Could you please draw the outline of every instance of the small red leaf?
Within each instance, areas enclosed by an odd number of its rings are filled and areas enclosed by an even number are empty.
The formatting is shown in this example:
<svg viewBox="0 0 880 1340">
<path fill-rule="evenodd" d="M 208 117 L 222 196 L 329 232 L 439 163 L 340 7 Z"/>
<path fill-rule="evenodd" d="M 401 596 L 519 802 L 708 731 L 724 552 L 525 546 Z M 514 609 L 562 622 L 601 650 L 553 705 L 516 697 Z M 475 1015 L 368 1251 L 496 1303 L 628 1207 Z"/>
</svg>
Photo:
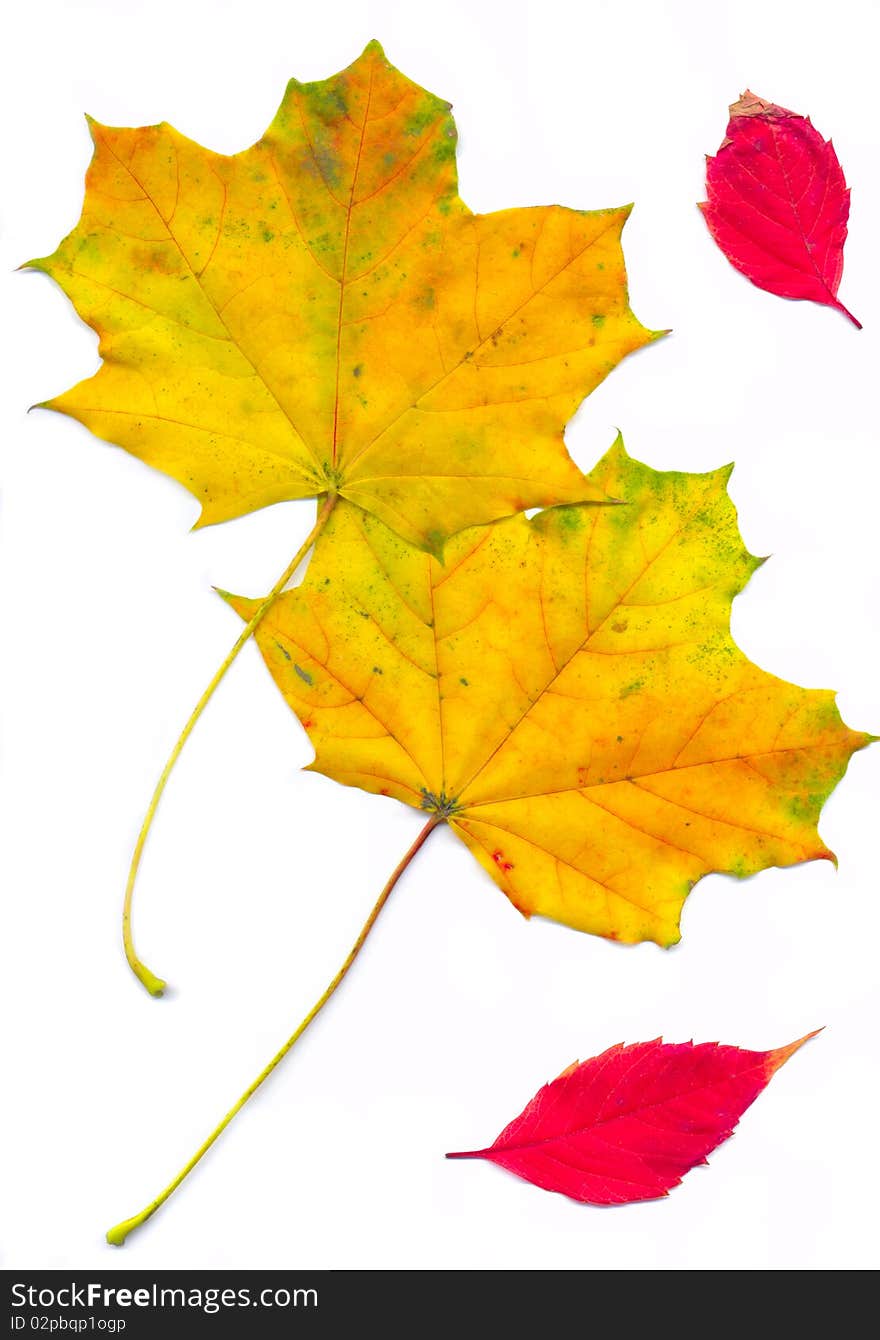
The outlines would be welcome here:
<svg viewBox="0 0 880 1340">
<path fill-rule="evenodd" d="M 627 1046 L 619 1043 L 596 1058 L 569 1066 L 557 1079 L 544 1086 L 488 1149 L 448 1154 L 447 1158 L 484 1158 L 539 1186 L 594 1205 L 612 1205 L 664 1197 L 694 1165 L 706 1162 L 706 1156 L 731 1135 L 742 1113 L 759 1095 L 779 1067 L 815 1033 L 786 1046 L 761 1053 L 715 1043 L 663 1044 L 661 1039 Z"/>
<path fill-rule="evenodd" d="M 808 119 L 746 92 L 731 107 L 727 135 L 715 157 L 707 157 L 707 201 L 700 205 L 713 238 L 731 263 L 755 285 L 785 298 L 809 300 L 836 308 L 861 329 L 861 325 L 836 297 L 842 274 L 850 195 L 835 149 L 814 128 Z"/>
</svg>

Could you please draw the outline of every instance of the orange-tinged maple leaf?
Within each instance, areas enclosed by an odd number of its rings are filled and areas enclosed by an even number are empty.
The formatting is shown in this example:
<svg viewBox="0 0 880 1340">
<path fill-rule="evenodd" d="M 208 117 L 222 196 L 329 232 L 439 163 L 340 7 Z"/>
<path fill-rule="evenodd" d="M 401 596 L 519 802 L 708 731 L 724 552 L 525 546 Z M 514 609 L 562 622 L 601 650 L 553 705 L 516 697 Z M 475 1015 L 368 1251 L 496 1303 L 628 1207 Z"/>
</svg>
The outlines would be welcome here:
<svg viewBox="0 0 880 1340">
<path fill-rule="evenodd" d="M 518 909 L 623 941 L 677 942 L 680 909 L 693 883 L 712 870 L 741 875 L 832 855 L 816 831 L 819 812 L 854 752 L 871 740 L 842 724 L 831 692 L 798 688 L 754 666 L 736 646 L 729 631 L 730 604 L 760 562 L 745 550 L 726 488 L 729 468 L 702 475 L 659 473 L 629 458 L 619 440 L 590 478 L 627 505 L 562 507 L 469 530 L 449 543 L 445 567 L 411 547 L 362 510 L 342 504 L 331 517 L 302 587 L 281 597 L 257 630 L 259 645 L 276 681 L 316 748 L 315 771 L 442 815 Z M 244 618 L 253 602 L 229 597 Z"/>
<path fill-rule="evenodd" d="M 404 78 L 372 41 L 353 66 L 322 83 L 291 82 L 270 129 L 253 147 L 229 157 L 208 151 L 167 125 L 123 130 L 89 122 L 95 143 L 82 218 L 53 256 L 29 263 L 53 276 L 99 335 L 103 365 L 96 375 L 47 403 L 185 484 L 202 505 L 200 524 L 222 521 L 282 500 L 337 493 L 371 512 L 410 541 L 440 554 L 444 538 L 464 528 L 527 508 L 601 496 L 568 457 L 562 431 L 579 403 L 625 355 L 655 338 L 630 312 L 619 236 L 629 208 L 582 212 L 555 206 L 473 215 L 457 195 L 454 124 L 447 104 Z"/>
</svg>

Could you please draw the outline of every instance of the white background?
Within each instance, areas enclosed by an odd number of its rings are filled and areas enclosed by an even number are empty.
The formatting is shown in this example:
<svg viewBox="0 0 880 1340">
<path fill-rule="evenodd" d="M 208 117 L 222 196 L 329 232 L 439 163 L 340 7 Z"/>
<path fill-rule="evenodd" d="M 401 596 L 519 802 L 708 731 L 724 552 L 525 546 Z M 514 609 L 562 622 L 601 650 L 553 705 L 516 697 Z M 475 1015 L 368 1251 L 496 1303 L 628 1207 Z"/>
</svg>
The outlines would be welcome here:
<svg viewBox="0 0 880 1340">
<path fill-rule="evenodd" d="M 77 218 L 90 147 L 82 112 L 125 126 L 167 120 L 208 146 L 231 153 L 254 141 L 272 117 L 288 77 L 320 79 L 348 64 L 374 35 L 407 75 L 453 101 L 461 135 L 461 193 L 474 210 L 554 202 L 590 208 L 637 202 L 624 239 L 636 315 L 675 334 L 625 362 L 585 404 L 567 436 L 578 463 L 589 468 L 621 426 L 631 453 L 658 467 L 703 471 L 735 458 L 732 488 L 749 548 L 773 555 L 735 605 L 734 634 L 760 666 L 810 687 L 836 686 L 847 723 L 880 732 L 877 393 L 880 352 L 880 200 L 875 67 L 880 25 L 872 0 L 529 3 L 231 0 L 44 3 L 7 14 L 4 30 L 2 302 L 2 875 L 2 1266 L 11 1267 L 839 1268 L 876 1266 L 877 809 L 880 749 L 859 754 L 822 816 L 821 833 L 841 859 L 737 881 L 707 877 L 688 900 L 678 949 L 624 948 L 517 915 L 451 834 L 438 832 L 400 885 L 357 966 L 328 1011 L 178 1194 L 121 1252 L 103 1244 L 103 1230 L 155 1196 L 294 1026 L 340 963 L 381 885 L 423 821 L 414 811 L 297 771 L 312 751 L 250 646 L 217 696 L 171 783 L 144 862 L 136 918 L 143 957 L 176 988 L 157 1003 L 130 978 L 118 941 L 119 906 L 130 852 L 152 784 L 187 713 L 238 630 L 210 584 L 257 595 L 269 587 L 310 525 L 312 503 L 288 504 L 191 536 L 197 505 L 183 490 L 60 416 L 24 410 L 94 371 L 97 343 L 47 279 L 12 268 L 52 249 Z M 539 1191 L 483 1163 L 445 1163 L 444 1150 L 487 1145 L 546 1078 L 621 1039 L 720 1040 L 765 1049 L 824 1024 L 828 1029 L 781 1072 L 729 1142 L 664 1202 L 600 1212 Z M 865 323 L 861 334 L 832 310 L 781 301 L 746 284 L 714 248 L 699 214 L 704 155 L 719 146 L 729 103 L 745 88 L 809 115 L 835 142 L 854 195 L 841 298 Z"/>
</svg>

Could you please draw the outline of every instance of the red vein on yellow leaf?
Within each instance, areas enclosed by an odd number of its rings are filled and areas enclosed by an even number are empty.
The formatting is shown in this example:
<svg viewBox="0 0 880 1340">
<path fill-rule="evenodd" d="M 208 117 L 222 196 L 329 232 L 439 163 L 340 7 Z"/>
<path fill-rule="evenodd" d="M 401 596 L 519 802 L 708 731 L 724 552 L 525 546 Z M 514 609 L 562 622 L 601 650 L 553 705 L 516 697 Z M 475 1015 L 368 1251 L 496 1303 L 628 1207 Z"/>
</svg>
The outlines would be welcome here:
<svg viewBox="0 0 880 1340">
<path fill-rule="evenodd" d="M 208 427 L 163 415 L 154 410 L 132 410 L 99 406 L 82 406 L 80 412 L 123 416 L 138 419 L 149 419 L 168 423 L 187 429 L 230 441 L 236 441 L 250 446 L 254 445 L 253 440 L 233 435 L 220 428 Z M 305 473 L 303 466 L 294 459 L 261 441 L 258 448 L 266 454 L 282 460 L 307 483 L 315 484 L 316 480 Z"/>
<path fill-rule="evenodd" d="M 421 808 L 422 793 L 398 779 L 389 777 L 369 770 L 352 768 L 351 770 L 339 770 L 333 772 L 333 779 L 353 779 L 346 783 L 371 791 L 376 789 L 369 785 L 365 786 L 359 781 L 354 779 L 367 778 L 374 782 L 382 782 L 387 783 L 387 788 L 380 794 L 390 794 L 392 788 L 410 794 L 417 803 L 416 807 Z M 314 763 L 308 766 L 308 771 L 324 772 L 318 764 Z M 366 736 L 349 737 L 347 738 L 362 739 L 376 738 Z"/>
<path fill-rule="evenodd" d="M 369 194 L 353 202 L 352 208 L 356 208 L 376 197 L 388 188 L 392 183 L 400 178 L 415 163 L 438 132 L 442 123 L 439 119 L 425 136 L 411 158 Z"/>
<path fill-rule="evenodd" d="M 670 597 L 657 601 L 639 601 L 621 600 L 616 608 L 637 609 L 649 609 L 658 608 L 681 601 L 717 588 L 719 584 L 717 580 L 700 587 L 692 589 L 675 596 Z"/>
<path fill-rule="evenodd" d="M 168 234 L 168 238 L 173 243 L 217 318 L 227 331 L 232 342 L 245 360 L 249 363 L 290 424 L 298 439 L 310 454 L 314 455 L 302 435 L 289 412 L 273 389 L 264 373 L 243 348 L 240 338 L 234 337 L 215 302 L 211 298 L 202 281 L 202 273 L 195 270 L 174 233 L 162 214 L 156 202 L 143 183 L 136 175 L 130 165 L 122 160 L 107 140 L 98 137 L 105 148 L 129 174 L 143 192 L 144 196 L 166 228 Z M 140 243 L 145 239 L 135 238 Z"/>
<path fill-rule="evenodd" d="M 321 704 L 320 712 L 327 712 L 340 711 L 362 701 L 360 697 L 351 696 L 343 702 L 331 704 Z M 368 735 L 345 735 L 346 742 L 353 739 L 380 739 L 388 733 L 381 725 L 379 734 L 375 733 Z M 306 709 L 306 715 L 316 709 L 313 701 L 307 698 L 302 694 L 295 694 L 296 700 L 302 703 Z M 377 725 L 381 724 L 377 720 Z M 306 657 L 307 660 L 312 658 Z"/>
<path fill-rule="evenodd" d="M 478 221 L 476 216 L 470 215 L 469 220 L 475 243 L 474 262 L 473 305 L 473 323 L 478 342 L 477 348 L 481 347 L 483 339 L 478 310 L 480 275 L 480 263 L 482 243 L 480 235 Z"/>
<path fill-rule="evenodd" d="M 537 258 L 539 247 L 544 231 L 548 215 L 545 211 L 539 218 L 538 227 L 531 250 L 529 262 L 529 273 L 530 283 L 533 289 L 535 288 L 535 280 L 534 276 L 535 264 Z"/>
<path fill-rule="evenodd" d="M 129 196 L 121 196 L 110 193 L 104 187 L 92 186 L 92 192 L 101 198 L 115 203 L 128 204 L 139 203 L 145 200 L 145 196 L 143 192 L 139 190 L 137 194 Z M 100 220 L 94 219 L 92 221 L 101 226 Z M 155 241 L 167 241 L 166 237 Z"/>
<path fill-rule="evenodd" d="M 492 334 L 483 338 L 477 324 L 478 343 L 464 352 L 452 366 L 422 392 L 414 401 L 407 405 L 366 444 L 358 450 L 347 464 L 349 475 L 357 461 L 367 452 L 408 413 L 418 409 L 419 402 L 475 355 L 477 351 L 491 340 Z M 568 260 L 522 302 L 515 307 L 494 327 L 493 332 L 501 328 L 528 305 L 608 233 L 617 224 L 617 218 L 612 218 L 602 230 L 598 233 L 575 254 L 569 256 Z M 476 297 L 476 282 L 475 278 L 475 301 Z M 474 219 L 480 216 L 469 216 Z"/>
<path fill-rule="evenodd" d="M 213 245 L 206 261 L 199 271 L 194 272 L 199 281 L 211 265 L 222 235 L 228 200 L 228 185 L 215 172 L 214 174 L 222 187 L 223 197 L 219 216 L 216 236 Z"/>
<path fill-rule="evenodd" d="M 303 646 L 301 649 L 319 665 L 332 680 L 352 696 L 353 701 L 357 701 L 409 758 L 427 786 L 427 778 L 424 770 L 409 748 L 379 715 L 366 698 L 370 685 L 369 680 L 363 692 L 358 693 L 354 687 L 346 682 L 336 670 L 330 668 L 329 664 L 319 660 Z M 272 624 L 273 635 L 282 638 L 294 649 L 299 645 L 285 632 Z M 424 673 L 421 667 L 415 667 Z"/>
<path fill-rule="evenodd" d="M 529 697 L 529 692 L 523 684 L 520 678 L 515 665 L 511 659 L 507 667 L 518 689 L 525 699 Z"/>
<path fill-rule="evenodd" d="M 689 856 L 705 865 L 704 857 L 679 843 L 649 831 L 609 806 L 602 805 L 593 794 L 587 794 L 586 789 L 578 789 L 574 793 L 587 804 L 591 805 L 617 820 L 633 831 L 653 841 Z"/>
<path fill-rule="evenodd" d="M 445 632 L 439 637 L 434 638 L 436 642 L 445 642 L 452 638 L 456 637 L 479 620 L 491 608 L 496 604 L 494 597 L 490 594 L 476 612 L 459 625 Z"/>
<path fill-rule="evenodd" d="M 323 655 L 324 661 L 329 660 L 332 651 L 331 642 L 317 609 L 313 606 L 311 610 L 312 620 L 317 627 L 323 640 L 325 649 Z"/>
<path fill-rule="evenodd" d="M 352 177 L 349 199 L 346 215 L 340 278 L 340 285 L 337 326 L 335 384 L 331 454 L 331 463 L 335 468 L 338 458 L 338 426 L 340 391 L 341 348 L 346 281 L 351 225 L 354 206 L 354 198 L 366 134 L 367 119 L 372 96 L 375 60 L 370 62 L 370 77 L 358 150 Z"/>
<path fill-rule="evenodd" d="M 321 271 L 336 284 L 340 282 L 339 278 L 321 262 L 308 242 L 300 224 L 295 208 L 278 169 L 274 156 L 271 151 L 267 151 L 267 156 L 279 186 L 286 201 L 295 227 L 306 251 L 317 267 Z M 253 283 L 264 277 L 260 276 Z"/>
<path fill-rule="evenodd" d="M 616 611 L 627 594 L 636 587 L 671 544 L 686 528 L 704 504 L 702 497 L 688 515 L 654 554 L 650 561 L 637 575 L 625 590 L 615 598 L 608 611 L 594 628 L 587 630 L 583 639 L 563 661 L 557 670 L 530 702 L 513 726 L 509 728 L 477 770 L 456 790 L 460 798 L 492 761 L 547 690 L 578 655 L 585 651 L 593 651 L 587 645 Z"/>
<path fill-rule="evenodd" d="M 375 320 L 379 320 L 400 304 L 397 299 L 392 299 L 388 304 L 379 311 L 364 314 L 345 320 L 341 323 L 343 328 L 352 327 L 362 327 Z"/>
<path fill-rule="evenodd" d="M 535 393 L 504 399 L 495 399 L 448 407 L 418 407 L 417 412 L 423 414 L 452 414 L 482 410 L 492 410 L 501 406 L 525 404 L 537 401 L 547 401 L 554 397 L 543 393 Z M 416 410 L 416 405 L 410 407 Z"/>
<path fill-rule="evenodd" d="M 765 783 L 769 785 L 772 779 L 755 766 L 753 759 L 750 757 L 743 757 L 740 761 L 751 771 Z"/>
<path fill-rule="evenodd" d="M 735 689 L 728 694 L 712 703 L 699 717 L 696 724 L 682 744 L 672 761 L 673 767 L 677 764 L 678 760 L 697 736 L 713 713 L 720 707 L 738 696 L 743 690 Z"/>
<path fill-rule="evenodd" d="M 652 920 L 662 924 L 662 918 L 658 913 L 642 904 L 629 894 L 621 892 L 575 863 L 576 858 L 570 859 L 548 851 L 537 843 L 516 830 L 499 823 L 493 819 L 469 819 L 466 814 L 460 818 L 456 818 L 452 821 L 468 831 L 474 823 L 508 834 L 544 855 L 550 855 L 561 864 L 574 871 L 590 883 L 603 890 L 606 895 L 617 899 L 634 907 Z M 471 834 L 488 854 L 489 849 L 472 832 Z"/>
<path fill-rule="evenodd" d="M 423 615 L 408 602 L 379 557 L 370 541 L 366 528 L 363 524 L 359 529 L 359 537 L 370 554 L 378 570 L 386 580 L 400 602 L 418 621 L 424 625 L 426 621 Z"/>
<path fill-rule="evenodd" d="M 579 650 L 587 655 L 609 657 L 626 657 L 632 655 L 649 655 L 686 646 L 692 645 L 698 640 L 694 638 L 689 638 L 678 641 L 664 643 L 653 647 L 597 649 L 584 644 Z M 616 609 L 620 608 L 619 604 Z"/>
<path fill-rule="evenodd" d="M 390 475 L 372 475 L 359 477 L 357 481 L 357 488 L 369 483 L 391 479 L 406 479 L 410 478 L 429 479 L 460 479 L 471 480 L 475 477 L 470 473 L 448 472 L 443 473 L 422 471 L 410 473 L 403 471 Z M 489 480 L 519 482 L 529 482 L 529 477 L 511 474 L 483 472 L 480 478 Z M 459 407 L 465 409 L 475 408 L 473 406 Z M 418 411 L 422 413 L 427 411 Z"/>
<path fill-rule="evenodd" d="M 592 334 L 586 342 L 582 342 L 572 348 L 539 355 L 532 358 L 500 362 L 493 359 L 474 359 L 474 366 L 484 370 L 498 371 L 533 366 L 539 363 L 548 363 L 556 360 L 569 358 L 576 354 L 583 353 L 586 349 L 595 347 L 598 342 Z"/>
<path fill-rule="evenodd" d="M 587 630 L 591 630 L 590 601 L 590 568 L 593 542 L 600 515 L 598 507 L 593 510 L 593 517 L 586 545 L 583 569 L 584 575 L 584 625 Z"/>
<path fill-rule="evenodd" d="M 803 709 L 803 704 L 797 703 L 785 717 L 779 726 L 773 738 L 774 747 L 781 736 L 791 723 L 800 713 Z"/>
<path fill-rule="evenodd" d="M 180 170 L 180 157 L 175 146 L 174 156 L 176 179 L 175 198 L 170 212 L 166 220 L 169 229 L 178 207 L 180 196 L 181 177 Z"/>
<path fill-rule="evenodd" d="M 491 537 L 492 533 L 490 528 L 486 527 L 470 551 L 452 566 L 443 569 L 443 575 L 439 580 L 433 583 L 433 592 L 437 591 L 465 564 L 479 551 Z"/>
<path fill-rule="evenodd" d="M 87 282 L 114 294 L 123 300 L 143 308 L 154 316 L 199 337 L 233 345 L 234 343 L 228 333 L 222 336 L 206 332 L 192 325 L 188 325 L 173 314 L 164 312 L 139 299 L 95 278 L 91 275 L 71 265 L 69 273 L 83 279 Z M 260 381 L 259 374 L 254 373 Z"/>
<path fill-rule="evenodd" d="M 769 830 L 763 829 L 744 823 L 739 819 L 735 822 L 701 811 L 654 790 L 644 784 L 645 778 L 628 778 L 624 780 L 631 786 L 645 791 L 657 800 L 711 823 L 716 823 L 737 830 L 752 832 L 758 835 L 783 841 L 797 850 L 799 845 L 781 838 L 779 834 Z M 801 851 L 807 850 L 801 847 Z"/>
<path fill-rule="evenodd" d="M 542 629 L 548 655 L 555 674 L 558 677 L 559 669 L 547 627 L 546 610 L 546 604 L 544 596 L 546 553 L 542 547 L 541 554 L 541 569 L 539 579 L 539 605 L 541 616 Z"/>
<path fill-rule="evenodd" d="M 128 232 L 115 225 L 111 229 L 99 220 L 88 216 L 92 224 L 115 236 L 126 238 L 139 244 L 173 247 L 174 243 L 167 234 L 159 237 L 152 237 Z M 153 201 L 145 195 L 144 200 L 155 206 Z M 164 224 L 161 213 L 159 217 Z M 195 279 L 195 271 L 192 275 Z"/>
<path fill-rule="evenodd" d="M 383 509 L 396 518 L 402 524 L 401 529 L 401 533 L 405 533 L 407 519 L 403 512 L 392 506 L 386 498 L 383 502 Z M 360 487 L 360 481 L 357 481 L 355 485 L 344 490 L 345 494 L 350 497 Z M 365 507 L 364 511 L 368 510 Z"/>
<path fill-rule="evenodd" d="M 427 582 L 431 611 L 431 626 L 433 634 L 430 640 L 433 646 L 434 653 L 436 696 L 441 759 L 441 790 L 445 792 L 446 784 L 446 757 L 445 734 L 443 716 L 443 697 L 441 688 L 439 643 L 436 633 L 435 593 L 432 580 L 431 565 L 427 564 Z"/>
<path fill-rule="evenodd" d="M 808 752 L 817 752 L 836 749 L 833 744 L 812 743 L 807 745 L 795 745 L 781 749 L 761 750 L 749 755 L 734 755 L 718 758 L 707 758 L 694 763 L 670 765 L 647 772 L 633 774 L 606 781 L 566 786 L 550 790 L 543 789 L 535 792 L 527 792 L 484 801 L 468 801 L 467 812 L 486 806 L 542 797 L 615 786 L 630 782 L 635 783 L 651 777 L 660 777 L 701 768 L 714 768 L 723 764 L 749 764 L 750 759 Z"/>
<path fill-rule="evenodd" d="M 268 274 L 262 273 L 258 275 L 226 299 L 218 310 L 221 314 L 223 312 L 247 292 L 258 284 L 265 283 L 272 285 L 274 280 L 285 271 L 278 270 Z"/>
<path fill-rule="evenodd" d="M 424 668 L 408 653 L 404 649 L 392 636 L 390 636 L 376 617 L 372 612 L 368 612 L 370 624 L 377 630 L 388 645 L 409 664 L 422 673 L 425 673 Z"/>
<path fill-rule="evenodd" d="M 309 134 L 307 124 L 303 113 L 299 91 L 295 90 L 293 99 L 300 119 L 304 137 L 316 169 L 320 177 L 327 195 L 339 209 L 346 211 L 346 205 L 337 198 L 330 185 L 316 153 L 313 143 Z"/>
<path fill-rule="evenodd" d="M 369 268 L 354 275 L 345 281 L 347 286 L 357 282 L 361 282 L 387 261 L 405 242 L 409 237 L 425 220 L 445 194 L 445 189 L 433 197 L 424 211 L 406 230 L 382 256 L 372 264 Z"/>
</svg>

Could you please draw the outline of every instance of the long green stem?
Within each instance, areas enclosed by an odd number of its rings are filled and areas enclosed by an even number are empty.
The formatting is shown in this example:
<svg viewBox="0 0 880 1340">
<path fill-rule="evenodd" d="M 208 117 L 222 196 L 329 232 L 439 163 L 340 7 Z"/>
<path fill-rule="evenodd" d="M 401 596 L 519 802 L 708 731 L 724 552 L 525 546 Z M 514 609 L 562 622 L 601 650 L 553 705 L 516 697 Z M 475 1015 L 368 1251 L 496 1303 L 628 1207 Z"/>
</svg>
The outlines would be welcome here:
<svg viewBox="0 0 880 1340">
<path fill-rule="evenodd" d="M 176 1190 L 250 1098 L 276 1068 L 318 1015 L 338 988 L 354 962 L 397 882 L 435 827 L 444 821 L 444 816 L 435 813 L 422 829 L 389 878 L 346 959 L 324 992 L 293 1033 L 232 1107 L 183 1168 L 161 1193 L 140 1213 L 114 1226 L 106 1234 L 107 1242 L 122 1247 L 128 1235 L 153 1215 Z"/>
<path fill-rule="evenodd" d="M 166 986 L 165 981 L 155 975 L 139 958 L 134 945 L 131 922 L 133 895 L 143 851 L 159 804 L 172 771 L 195 726 L 222 679 L 265 615 L 286 586 L 321 532 L 337 500 L 335 493 L 328 496 L 310 533 L 269 593 L 256 609 L 198 701 L 168 758 L 154 790 L 133 851 L 124 898 L 122 924 L 125 955 L 132 970 L 152 996 L 161 996 Z"/>
</svg>

